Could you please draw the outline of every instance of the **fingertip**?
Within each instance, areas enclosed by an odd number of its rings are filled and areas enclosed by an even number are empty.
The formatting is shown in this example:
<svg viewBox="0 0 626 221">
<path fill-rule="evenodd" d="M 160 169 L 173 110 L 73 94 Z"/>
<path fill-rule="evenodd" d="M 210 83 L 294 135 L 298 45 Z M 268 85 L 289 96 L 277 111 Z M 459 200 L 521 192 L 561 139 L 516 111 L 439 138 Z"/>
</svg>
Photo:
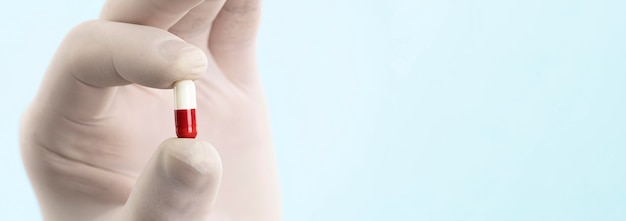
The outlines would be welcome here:
<svg viewBox="0 0 626 221">
<path fill-rule="evenodd" d="M 165 71 L 170 72 L 171 79 L 167 79 L 166 85 L 162 85 L 163 88 L 172 88 L 174 83 L 181 80 L 195 80 L 200 78 L 206 71 L 208 67 L 208 59 L 206 53 L 201 49 L 177 39 L 178 40 L 169 40 L 162 42 L 159 48 L 163 61 Z"/>
<path fill-rule="evenodd" d="M 174 63 L 177 70 L 189 76 L 193 76 L 194 78 L 198 78 L 204 74 L 208 67 L 208 60 L 207 56 L 204 51 L 194 46 L 187 46 L 180 49 L 178 53 L 178 56 Z"/>
<path fill-rule="evenodd" d="M 222 172 L 222 162 L 218 152 L 209 142 L 192 139 L 188 139 L 172 138 L 167 140 L 162 144 L 163 164 L 166 177 L 176 182 L 173 183 L 184 185 L 191 188 L 200 188 L 218 183 L 221 178 Z"/>
<path fill-rule="evenodd" d="M 163 142 L 156 153 L 148 163 L 139 178 L 124 208 L 123 217 L 128 219 L 114 219 L 118 220 L 206 220 L 216 199 L 220 186 L 222 171 L 222 164 L 219 155 L 213 146 L 207 142 L 194 139 L 186 139 L 172 138 Z"/>
<path fill-rule="evenodd" d="M 207 69 L 209 60 L 205 51 L 188 43 L 169 32 L 152 27 L 106 21 L 97 20 L 78 25 L 66 38 L 57 55 L 64 65 L 58 65 L 60 72 L 71 73 L 83 83 L 96 87 L 109 87 L 126 85 L 132 83 L 152 88 L 165 89 L 171 89 L 175 82 L 182 80 L 195 80 L 201 78 Z"/>
</svg>

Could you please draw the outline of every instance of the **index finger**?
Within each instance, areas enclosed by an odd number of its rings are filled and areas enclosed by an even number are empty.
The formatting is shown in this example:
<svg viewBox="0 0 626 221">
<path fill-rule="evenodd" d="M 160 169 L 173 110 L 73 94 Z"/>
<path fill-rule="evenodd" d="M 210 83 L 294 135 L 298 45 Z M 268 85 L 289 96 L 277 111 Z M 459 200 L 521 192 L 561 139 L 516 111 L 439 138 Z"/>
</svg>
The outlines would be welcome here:
<svg viewBox="0 0 626 221">
<path fill-rule="evenodd" d="M 190 10 L 205 1 L 203 0 L 107 0 L 100 14 L 100 19 L 112 21 L 136 24 L 150 26 L 160 28 L 166 30 L 172 26 Z"/>
</svg>

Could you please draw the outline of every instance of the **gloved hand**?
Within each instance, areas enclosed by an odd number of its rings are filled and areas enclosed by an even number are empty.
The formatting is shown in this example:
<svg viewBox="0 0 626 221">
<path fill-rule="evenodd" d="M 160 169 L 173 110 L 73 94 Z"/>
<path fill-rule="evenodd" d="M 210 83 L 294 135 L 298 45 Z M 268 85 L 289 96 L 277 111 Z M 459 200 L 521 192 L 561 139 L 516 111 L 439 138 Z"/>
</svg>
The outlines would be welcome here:
<svg viewBox="0 0 626 221">
<path fill-rule="evenodd" d="M 24 163 L 46 221 L 138 221 L 181 220 L 185 221 L 208 220 L 280 220 L 278 182 L 266 104 L 257 72 L 255 42 L 260 16 L 260 0 L 108 0 L 105 5 L 99 19 L 78 25 L 65 38 L 49 67 L 37 95 L 22 117 L 20 129 L 20 141 Z M 198 139 L 166 139 L 175 136 L 172 83 L 185 79 L 196 80 L 198 104 Z"/>
</svg>

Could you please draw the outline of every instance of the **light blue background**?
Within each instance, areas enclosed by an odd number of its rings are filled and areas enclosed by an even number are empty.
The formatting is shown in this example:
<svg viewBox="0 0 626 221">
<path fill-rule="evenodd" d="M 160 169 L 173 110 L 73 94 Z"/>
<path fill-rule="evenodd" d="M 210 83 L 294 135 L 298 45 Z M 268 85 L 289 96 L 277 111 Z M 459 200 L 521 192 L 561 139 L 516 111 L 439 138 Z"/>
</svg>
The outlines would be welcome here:
<svg viewBox="0 0 626 221">
<path fill-rule="evenodd" d="M 266 0 L 259 52 L 261 68 L 269 99 L 281 176 L 285 220 L 293 221 L 394 220 L 480 221 L 549 220 L 626 220 L 626 1 L 590 0 L 475 0 L 391 0 L 387 1 L 355 0 L 324 0 L 308 1 Z M 2 33 L 0 40 L 3 85 L 0 89 L 2 101 L 0 135 L 0 220 L 41 220 L 36 202 L 22 167 L 17 142 L 17 127 L 20 114 L 34 94 L 47 64 L 64 34 L 78 22 L 96 17 L 103 1 L 5 1 L 0 8 Z"/>
</svg>

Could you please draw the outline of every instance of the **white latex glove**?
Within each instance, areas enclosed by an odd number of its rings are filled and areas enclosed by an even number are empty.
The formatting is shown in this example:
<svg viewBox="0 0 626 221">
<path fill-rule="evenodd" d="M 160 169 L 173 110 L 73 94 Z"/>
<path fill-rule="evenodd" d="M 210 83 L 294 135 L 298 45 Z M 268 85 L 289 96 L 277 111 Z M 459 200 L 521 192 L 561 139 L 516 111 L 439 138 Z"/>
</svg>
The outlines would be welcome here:
<svg viewBox="0 0 626 221">
<path fill-rule="evenodd" d="M 280 220 L 278 181 L 265 100 L 257 72 L 255 42 L 260 16 L 260 0 L 109 0 L 103 8 L 100 19 L 80 24 L 67 35 L 50 65 L 36 97 L 23 116 L 20 131 L 20 140 L 24 162 L 45 220 L 54 221 L 75 221 L 98 220 L 104 221 L 215 220 Z M 196 79 L 198 103 L 198 139 L 166 139 L 175 136 L 172 83 L 184 79 Z"/>
</svg>

